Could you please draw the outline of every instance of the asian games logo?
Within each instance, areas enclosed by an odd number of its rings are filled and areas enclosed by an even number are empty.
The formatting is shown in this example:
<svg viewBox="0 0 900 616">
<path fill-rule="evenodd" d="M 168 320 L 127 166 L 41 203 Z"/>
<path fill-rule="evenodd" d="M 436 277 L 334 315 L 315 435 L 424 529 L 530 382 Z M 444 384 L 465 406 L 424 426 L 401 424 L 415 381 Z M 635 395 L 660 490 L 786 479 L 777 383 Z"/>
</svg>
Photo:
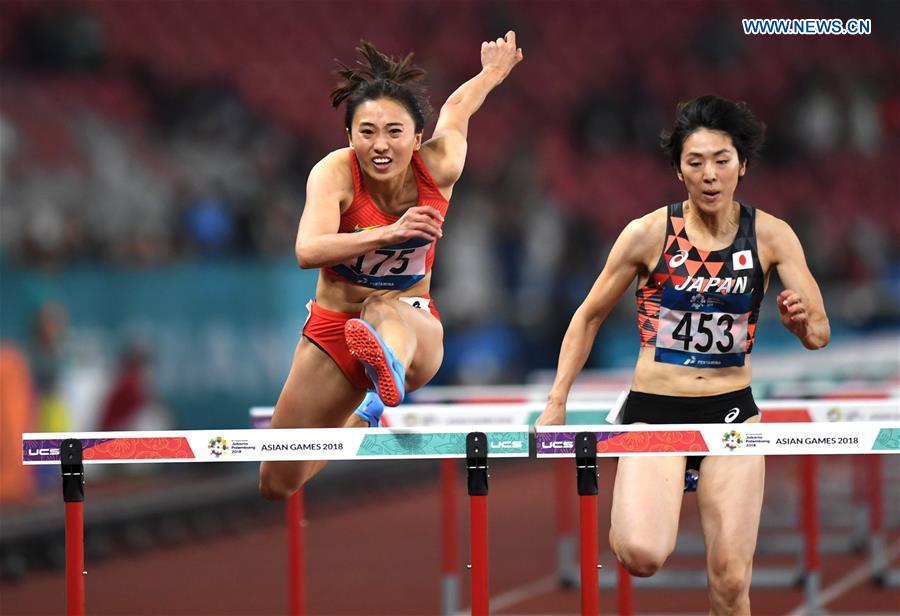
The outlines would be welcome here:
<svg viewBox="0 0 900 616">
<path fill-rule="evenodd" d="M 726 448 L 732 451 L 736 450 L 744 444 L 744 440 L 741 434 L 734 430 L 725 432 L 722 439 L 722 442 Z"/>
<path fill-rule="evenodd" d="M 208 443 L 208 449 L 210 450 L 210 454 L 217 458 L 219 458 L 229 450 L 229 446 L 227 440 L 218 435 L 217 437 L 210 439 Z"/>
<path fill-rule="evenodd" d="M 706 296 L 702 293 L 695 293 L 690 299 L 690 303 L 692 307 L 696 310 L 706 305 Z"/>
</svg>

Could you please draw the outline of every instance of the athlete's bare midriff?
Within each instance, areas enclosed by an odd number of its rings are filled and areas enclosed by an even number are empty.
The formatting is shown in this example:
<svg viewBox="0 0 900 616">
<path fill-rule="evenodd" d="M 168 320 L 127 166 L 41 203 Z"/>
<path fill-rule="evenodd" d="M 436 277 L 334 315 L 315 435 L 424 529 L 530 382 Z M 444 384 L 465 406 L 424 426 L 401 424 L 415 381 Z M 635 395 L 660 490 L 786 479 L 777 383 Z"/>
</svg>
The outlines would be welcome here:
<svg viewBox="0 0 900 616">
<path fill-rule="evenodd" d="M 654 360 L 655 348 L 645 347 L 640 349 L 632 384 L 632 391 L 662 395 L 692 397 L 717 395 L 747 388 L 751 382 L 751 363 L 749 355 L 745 357 L 745 365 L 738 367 L 697 369 L 658 362 Z"/>
<path fill-rule="evenodd" d="M 431 273 L 427 273 L 423 278 L 409 288 L 402 290 L 378 290 L 351 284 L 332 277 L 320 271 L 316 292 L 316 302 L 323 308 L 333 311 L 351 313 L 359 313 L 365 300 L 370 296 L 377 295 L 390 298 L 409 297 L 421 297 L 429 294 Z"/>
</svg>

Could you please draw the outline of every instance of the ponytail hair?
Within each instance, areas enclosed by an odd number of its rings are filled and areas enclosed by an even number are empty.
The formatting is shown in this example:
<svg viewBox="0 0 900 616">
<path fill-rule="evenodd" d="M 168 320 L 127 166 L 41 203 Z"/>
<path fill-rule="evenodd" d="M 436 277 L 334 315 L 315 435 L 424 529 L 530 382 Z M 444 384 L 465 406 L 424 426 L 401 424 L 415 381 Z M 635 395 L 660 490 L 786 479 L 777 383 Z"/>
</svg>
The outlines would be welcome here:
<svg viewBox="0 0 900 616">
<path fill-rule="evenodd" d="M 349 134 L 356 108 L 365 101 L 386 98 L 394 100 L 405 107 L 413 118 L 416 133 L 422 132 L 432 109 L 421 81 L 426 75 L 426 71 L 412 63 L 413 52 L 398 60 L 381 53 L 370 42 L 362 40 L 356 50 L 363 58 L 357 61 L 357 67 L 351 67 L 337 60 L 338 68 L 335 73 L 341 80 L 331 92 L 331 104 L 336 108 L 345 103 L 345 126 Z"/>
</svg>

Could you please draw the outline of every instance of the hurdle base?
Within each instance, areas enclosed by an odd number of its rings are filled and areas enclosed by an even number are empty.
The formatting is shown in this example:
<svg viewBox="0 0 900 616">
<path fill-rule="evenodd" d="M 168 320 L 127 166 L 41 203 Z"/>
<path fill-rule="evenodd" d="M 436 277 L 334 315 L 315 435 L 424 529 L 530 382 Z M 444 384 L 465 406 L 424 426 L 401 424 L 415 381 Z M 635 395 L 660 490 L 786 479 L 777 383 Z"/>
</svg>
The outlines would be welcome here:
<svg viewBox="0 0 900 616">
<path fill-rule="evenodd" d="M 900 587 L 900 569 L 895 568 L 883 571 L 874 575 L 873 578 L 875 582 L 879 587 L 886 588 L 896 588 Z"/>
<path fill-rule="evenodd" d="M 844 529 L 861 537 L 868 535 L 869 519 L 869 514 L 867 506 L 858 504 L 859 508 L 851 511 L 837 510 L 827 508 L 820 512 L 820 523 L 824 528 Z M 791 529 L 796 526 L 798 513 L 794 510 L 783 512 L 769 512 L 764 510 L 760 525 L 760 531 L 778 532 Z M 823 493 L 821 498 L 830 498 L 830 495 Z"/>
<path fill-rule="evenodd" d="M 451 616 L 459 613 L 459 607 L 458 603 L 460 595 L 460 580 L 458 575 L 444 575 L 442 582 L 442 614 L 445 616 Z"/>
<path fill-rule="evenodd" d="M 566 590 L 572 589 L 580 587 L 580 574 L 578 566 L 578 554 L 575 541 L 573 536 L 567 535 L 559 539 L 557 543 L 557 569 L 558 583 L 560 588 Z"/>
<path fill-rule="evenodd" d="M 818 616 L 824 613 L 821 603 L 821 579 L 819 571 L 813 571 L 807 573 L 804 579 L 804 585 L 805 607 L 807 616 Z"/>
<path fill-rule="evenodd" d="M 756 554 L 779 555 L 797 555 L 802 554 L 804 548 L 802 534 L 794 532 L 771 533 L 758 537 L 756 549 Z M 837 532 L 821 534 L 819 545 L 819 552 L 823 554 L 845 554 L 849 552 L 856 553 L 863 551 L 865 546 L 852 530 L 845 533 Z M 679 538 L 673 553 L 675 555 L 701 555 L 707 551 L 701 534 L 685 534 Z"/>
<path fill-rule="evenodd" d="M 649 578 L 631 577 L 634 588 L 643 589 L 706 588 L 708 583 L 706 571 L 699 569 L 672 569 L 661 571 Z M 800 586 L 803 582 L 803 574 L 799 569 L 787 567 L 783 568 L 768 567 L 753 571 L 751 587 L 773 588 L 791 588 Z M 609 576 L 603 575 L 600 579 L 602 589 L 614 589 L 618 587 L 617 575 Z"/>
</svg>

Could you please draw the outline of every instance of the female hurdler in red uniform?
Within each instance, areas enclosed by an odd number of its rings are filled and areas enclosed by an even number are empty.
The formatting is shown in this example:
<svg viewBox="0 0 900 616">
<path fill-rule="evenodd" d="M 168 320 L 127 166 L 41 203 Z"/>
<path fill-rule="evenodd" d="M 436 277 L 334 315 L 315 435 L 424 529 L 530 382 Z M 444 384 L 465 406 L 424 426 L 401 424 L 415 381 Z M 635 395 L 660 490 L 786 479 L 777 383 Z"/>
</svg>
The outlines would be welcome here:
<svg viewBox="0 0 900 616">
<path fill-rule="evenodd" d="M 523 57 L 511 30 L 505 37 L 481 45 L 482 70 L 456 90 L 442 106 L 432 138 L 423 142 L 423 131 L 430 106 L 418 83 L 426 73 L 411 63 L 411 54 L 399 61 L 387 57 L 365 41 L 359 49 L 363 59 L 355 69 L 342 64 L 338 73 L 343 80 L 331 94 L 334 107 L 345 104 L 345 125 L 350 147 L 332 152 L 315 165 L 308 178 L 306 202 L 297 233 L 296 255 L 301 268 L 320 268 L 315 300 L 310 305 L 310 314 L 272 418 L 272 428 L 302 428 L 377 425 L 383 405 L 397 406 L 407 393 L 426 384 L 439 369 L 443 355 L 443 328 L 429 294 L 434 253 L 454 185 L 462 173 L 466 154 L 469 119 Z M 286 498 L 321 468 L 324 462 L 263 462 L 260 471 L 260 492 L 267 498 Z"/>
</svg>

